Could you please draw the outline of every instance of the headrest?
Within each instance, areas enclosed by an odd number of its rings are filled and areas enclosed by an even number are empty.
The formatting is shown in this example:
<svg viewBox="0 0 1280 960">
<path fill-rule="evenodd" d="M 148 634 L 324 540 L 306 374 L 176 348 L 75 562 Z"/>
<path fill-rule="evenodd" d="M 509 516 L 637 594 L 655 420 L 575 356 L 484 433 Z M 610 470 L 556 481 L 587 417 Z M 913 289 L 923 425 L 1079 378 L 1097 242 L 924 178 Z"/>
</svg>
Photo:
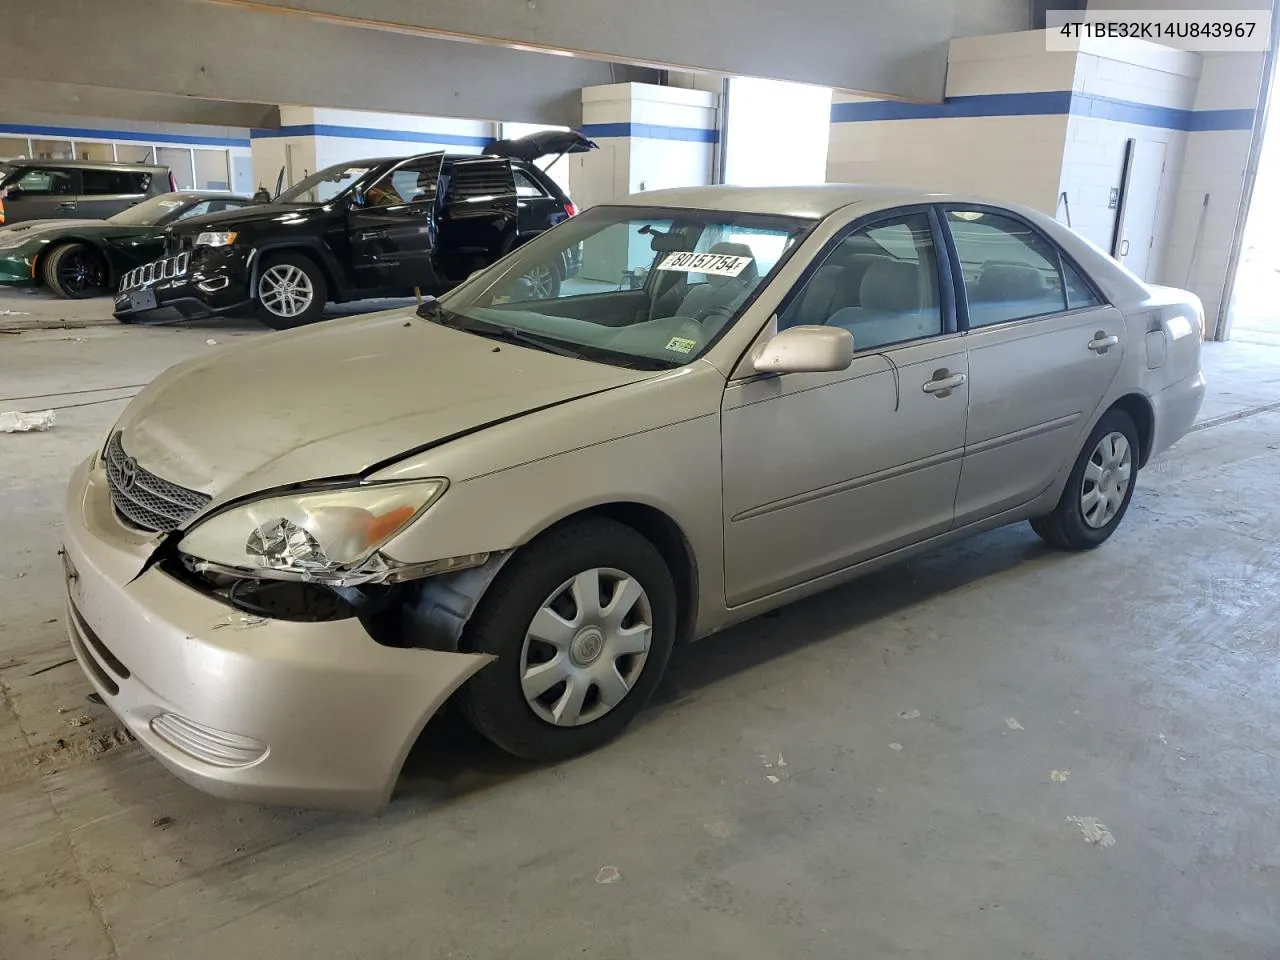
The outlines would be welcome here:
<svg viewBox="0 0 1280 960">
<path fill-rule="evenodd" d="M 749 258 L 750 262 L 736 277 L 730 277 L 719 275 L 708 275 L 708 281 L 714 285 L 719 286 L 734 283 L 746 285 L 754 282 L 758 276 L 758 268 L 752 250 L 747 244 L 723 241 L 713 244 L 708 253 L 714 254 Z"/>
<path fill-rule="evenodd" d="M 880 260 L 871 264 L 867 269 L 861 284 L 859 305 L 864 309 L 887 311 L 901 311 L 914 310 L 920 307 L 921 294 L 920 285 L 920 268 L 917 264 L 891 260 Z"/>
<path fill-rule="evenodd" d="M 1043 274 L 1034 267 L 1023 264 L 994 263 L 985 266 L 979 278 L 977 289 L 978 300 L 992 302 L 1039 299 L 1047 292 L 1048 286 Z"/>
</svg>

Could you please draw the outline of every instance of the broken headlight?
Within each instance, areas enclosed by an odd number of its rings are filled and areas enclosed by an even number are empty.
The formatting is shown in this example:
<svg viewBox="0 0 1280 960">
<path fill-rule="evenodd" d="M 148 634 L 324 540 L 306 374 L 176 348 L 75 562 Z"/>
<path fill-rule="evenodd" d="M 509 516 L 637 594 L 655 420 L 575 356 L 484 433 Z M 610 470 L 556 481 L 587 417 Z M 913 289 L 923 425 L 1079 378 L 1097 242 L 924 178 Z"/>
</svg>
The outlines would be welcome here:
<svg viewBox="0 0 1280 960">
<path fill-rule="evenodd" d="M 395 580 L 397 564 L 378 554 L 379 549 L 438 499 L 448 484 L 443 480 L 423 480 L 306 491 L 248 502 L 217 513 L 191 529 L 177 546 L 189 568 L 201 572 L 217 572 L 263 579 L 297 580 L 338 586 Z"/>
</svg>

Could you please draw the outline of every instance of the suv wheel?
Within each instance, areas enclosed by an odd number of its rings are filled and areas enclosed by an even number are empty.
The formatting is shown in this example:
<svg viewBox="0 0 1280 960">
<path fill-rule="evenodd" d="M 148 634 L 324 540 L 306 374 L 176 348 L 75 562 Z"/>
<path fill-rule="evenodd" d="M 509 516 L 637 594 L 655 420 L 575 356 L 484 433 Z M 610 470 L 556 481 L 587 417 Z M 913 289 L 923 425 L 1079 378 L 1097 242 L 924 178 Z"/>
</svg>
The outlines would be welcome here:
<svg viewBox="0 0 1280 960">
<path fill-rule="evenodd" d="M 286 252 L 266 256 L 254 291 L 255 317 L 266 326 L 279 331 L 315 322 L 321 317 L 327 300 L 327 287 L 323 274 L 313 260 L 301 253 Z"/>
<path fill-rule="evenodd" d="M 462 649 L 491 654 L 498 658 L 473 677 L 459 693 L 459 706 L 475 728 L 502 749 L 525 759 L 544 761 L 564 758 L 598 747 L 620 733 L 653 693 L 666 667 L 675 637 L 676 595 L 673 580 L 660 554 L 646 538 L 627 526 L 601 517 L 573 521 L 540 537 L 513 556 L 488 591 L 464 633 Z"/>
<path fill-rule="evenodd" d="M 43 280 L 50 291 L 65 299 L 82 299 L 106 294 L 108 290 L 108 266 L 102 255 L 92 246 L 82 243 L 70 243 L 57 247 L 45 255 L 42 265 Z"/>
</svg>

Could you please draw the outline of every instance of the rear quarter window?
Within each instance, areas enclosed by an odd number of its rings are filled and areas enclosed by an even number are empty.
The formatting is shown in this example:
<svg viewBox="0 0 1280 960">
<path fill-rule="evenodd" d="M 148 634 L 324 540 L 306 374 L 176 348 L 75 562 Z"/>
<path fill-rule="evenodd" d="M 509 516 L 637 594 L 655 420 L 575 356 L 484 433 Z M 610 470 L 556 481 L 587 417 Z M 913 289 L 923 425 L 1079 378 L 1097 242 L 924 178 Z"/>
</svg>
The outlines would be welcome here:
<svg viewBox="0 0 1280 960">
<path fill-rule="evenodd" d="M 152 181 L 151 173 L 133 171 L 97 170 L 89 169 L 82 172 L 82 193 L 88 195 L 105 195 L 142 194 L 147 192 Z"/>
</svg>

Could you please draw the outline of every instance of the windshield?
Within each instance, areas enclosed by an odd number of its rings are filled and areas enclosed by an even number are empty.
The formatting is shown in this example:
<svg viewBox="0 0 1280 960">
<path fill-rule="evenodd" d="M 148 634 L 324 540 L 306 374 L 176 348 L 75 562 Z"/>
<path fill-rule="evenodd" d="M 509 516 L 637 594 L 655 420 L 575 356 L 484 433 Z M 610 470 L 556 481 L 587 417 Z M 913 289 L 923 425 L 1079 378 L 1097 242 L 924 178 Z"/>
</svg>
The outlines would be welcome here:
<svg viewBox="0 0 1280 960">
<path fill-rule="evenodd" d="M 653 369 L 681 366 L 697 358 L 737 317 L 787 253 L 815 223 L 807 219 L 679 209 L 598 206 L 537 237 L 493 267 L 443 297 L 437 309 L 424 312 L 435 322 L 602 362 Z"/>
<path fill-rule="evenodd" d="M 188 198 L 172 195 L 161 195 L 137 204 L 108 218 L 108 222 L 124 225 L 156 225 L 185 206 L 190 202 Z"/>
<path fill-rule="evenodd" d="M 343 192 L 373 169 L 371 165 L 360 165 L 338 164 L 322 170 L 303 180 L 278 196 L 276 202 L 308 204 L 318 204 L 328 202 Z"/>
</svg>

